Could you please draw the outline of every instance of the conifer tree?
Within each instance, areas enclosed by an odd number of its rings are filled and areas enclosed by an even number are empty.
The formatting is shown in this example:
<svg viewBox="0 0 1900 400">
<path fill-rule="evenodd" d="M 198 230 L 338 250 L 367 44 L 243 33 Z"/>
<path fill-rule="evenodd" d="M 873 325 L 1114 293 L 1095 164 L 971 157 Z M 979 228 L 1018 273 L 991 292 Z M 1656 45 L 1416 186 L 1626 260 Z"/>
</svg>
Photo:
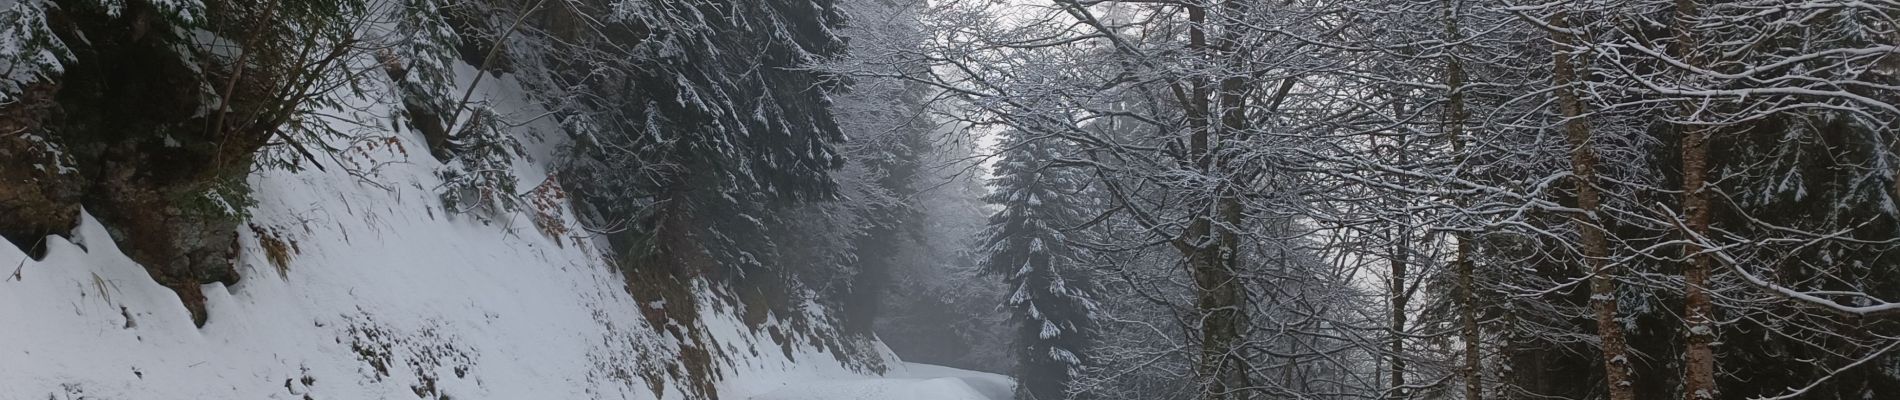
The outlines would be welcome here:
<svg viewBox="0 0 1900 400">
<path fill-rule="evenodd" d="M 1069 201 L 1079 186 L 1077 174 L 1055 164 L 1060 147 L 1048 141 L 1022 137 L 1019 133 L 1006 138 L 1004 157 L 995 169 L 994 192 L 984 199 L 1003 208 L 991 216 L 980 246 L 987 256 L 979 266 L 984 273 L 1003 277 L 1009 294 L 1005 302 L 1018 326 L 1015 347 L 1020 361 L 1014 376 L 1018 379 L 1017 399 L 1065 399 L 1069 384 L 1082 367 L 1093 328 L 1094 302 L 1090 299 L 1088 282 L 1066 241 L 1065 230 L 1078 222 L 1076 205 Z"/>
</svg>

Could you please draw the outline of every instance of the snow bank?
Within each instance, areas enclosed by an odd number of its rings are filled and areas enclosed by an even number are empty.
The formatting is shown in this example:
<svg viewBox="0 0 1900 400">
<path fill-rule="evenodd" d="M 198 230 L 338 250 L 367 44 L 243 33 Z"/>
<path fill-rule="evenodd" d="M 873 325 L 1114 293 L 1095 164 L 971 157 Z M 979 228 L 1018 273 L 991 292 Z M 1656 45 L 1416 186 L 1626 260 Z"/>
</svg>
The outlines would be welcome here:
<svg viewBox="0 0 1900 400">
<path fill-rule="evenodd" d="M 790 380 L 861 375 L 809 343 L 792 343 L 788 351 L 741 323 L 732 308 L 702 304 L 705 340 L 685 340 L 650 327 L 621 277 L 577 225 L 560 237 L 546 237 L 523 212 L 486 221 L 445 212 L 437 195 L 436 161 L 428 156 L 419 136 L 409 132 L 384 132 L 330 145 L 351 149 L 346 168 L 297 172 L 266 170 L 249 177 L 259 202 L 247 229 L 240 229 L 239 284 L 206 286 L 210 323 L 195 329 L 182 303 L 113 245 L 106 228 L 87 215 L 70 240 L 50 236 L 44 260 L 31 260 L 19 248 L 0 243 L 0 400 L 25 399 L 674 399 L 687 397 L 687 376 L 671 367 L 686 346 L 710 346 L 723 398 Z M 529 121 L 520 134 L 533 159 L 546 162 L 559 144 L 532 138 L 559 136 L 558 131 L 509 79 L 491 79 L 478 92 L 507 117 Z M 388 100 L 343 99 L 371 122 L 389 114 Z M 514 166 L 524 189 L 541 183 L 549 176 L 542 166 L 523 161 Z M 331 121 L 347 130 L 390 129 Z M 701 303 L 717 302 L 699 283 Z M 463 83 L 473 74 L 463 65 Z"/>
</svg>

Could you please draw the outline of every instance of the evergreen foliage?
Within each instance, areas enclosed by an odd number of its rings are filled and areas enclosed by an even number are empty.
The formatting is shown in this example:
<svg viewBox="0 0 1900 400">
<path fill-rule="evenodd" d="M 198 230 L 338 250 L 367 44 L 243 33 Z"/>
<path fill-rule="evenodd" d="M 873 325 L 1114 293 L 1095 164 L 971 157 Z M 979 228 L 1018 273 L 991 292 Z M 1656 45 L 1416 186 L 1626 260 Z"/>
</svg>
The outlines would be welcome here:
<svg viewBox="0 0 1900 400">
<path fill-rule="evenodd" d="M 581 143 L 567 170 L 579 196 L 605 225 L 631 220 L 631 235 L 690 235 L 697 249 L 670 249 L 675 252 L 706 253 L 727 277 L 778 267 L 780 249 L 769 232 L 784 208 L 804 202 L 837 200 L 837 186 L 831 174 L 846 162 L 836 147 L 845 138 L 830 110 L 832 92 L 842 88 L 836 80 L 805 66 L 842 53 L 844 44 L 831 30 L 843 23 L 843 15 L 831 1 L 693 2 L 627 0 L 593 5 L 609 12 L 600 37 L 574 41 L 590 47 L 546 53 L 541 60 L 553 74 L 527 80 L 572 95 L 552 100 L 565 112 L 561 121 Z M 662 221 L 675 219 L 687 231 L 660 233 Z M 575 54 L 600 54 L 611 60 L 574 60 Z"/>
<path fill-rule="evenodd" d="M 525 152 L 514 133 L 507 130 L 502 117 L 486 106 L 477 106 L 467 119 L 458 135 L 461 141 L 456 158 L 437 172 L 444 185 L 441 196 L 445 208 L 455 212 L 472 213 L 491 218 L 522 209 L 524 192 L 518 188 L 518 179 L 511 166 L 517 158 L 525 158 Z"/>
<path fill-rule="evenodd" d="M 1003 208 L 991 216 L 979 249 L 987 256 L 979 266 L 984 273 L 1001 277 L 1007 287 L 1005 304 L 1018 328 L 1014 344 L 1018 354 L 1018 399 L 1066 399 L 1070 384 L 1084 366 L 1094 331 L 1095 306 L 1090 294 L 1092 288 L 1066 233 L 1080 223 L 1079 208 L 1072 201 L 1081 186 L 1076 171 L 1055 164 L 1061 153 L 1055 141 L 1030 138 L 1018 131 L 1005 134 L 1003 156 L 995 167 L 994 190 L 985 200 Z"/>
</svg>

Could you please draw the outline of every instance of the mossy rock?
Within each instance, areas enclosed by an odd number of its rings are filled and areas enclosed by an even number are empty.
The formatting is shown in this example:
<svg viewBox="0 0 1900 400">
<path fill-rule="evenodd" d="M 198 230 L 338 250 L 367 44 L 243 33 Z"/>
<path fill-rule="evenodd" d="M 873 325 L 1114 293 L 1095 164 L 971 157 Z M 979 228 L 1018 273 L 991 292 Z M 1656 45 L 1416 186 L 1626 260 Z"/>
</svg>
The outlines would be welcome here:
<svg viewBox="0 0 1900 400">
<path fill-rule="evenodd" d="M 80 198 L 86 182 L 58 137 L 45 129 L 44 122 L 59 110 L 52 97 L 57 88 L 50 84 L 39 84 L 27 88 L 16 101 L 0 107 L 0 222 L 0 234 L 23 250 L 35 254 L 42 250 L 40 242 L 47 235 L 68 233 L 77 223 L 80 210 Z"/>
</svg>

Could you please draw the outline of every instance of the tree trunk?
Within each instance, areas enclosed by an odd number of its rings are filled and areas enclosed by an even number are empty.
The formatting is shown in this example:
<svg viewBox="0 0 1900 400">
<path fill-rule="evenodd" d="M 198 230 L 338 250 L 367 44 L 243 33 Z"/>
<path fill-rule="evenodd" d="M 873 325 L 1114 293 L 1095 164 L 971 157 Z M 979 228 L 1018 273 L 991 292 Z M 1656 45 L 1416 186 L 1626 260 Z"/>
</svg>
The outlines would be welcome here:
<svg viewBox="0 0 1900 400">
<path fill-rule="evenodd" d="M 1571 154 L 1574 186 L 1580 213 L 1572 215 L 1572 221 L 1580 236 L 1585 268 L 1590 274 L 1591 305 L 1601 343 L 1606 385 L 1611 400 L 1634 400 L 1634 396 L 1625 336 L 1618 320 L 1617 273 L 1607 262 L 1609 253 L 1605 229 L 1599 218 L 1600 198 L 1596 174 L 1597 156 L 1592 144 L 1592 129 L 1584 114 L 1583 105 L 1573 87 L 1580 79 L 1571 51 L 1576 44 L 1576 38 L 1568 32 L 1553 32 L 1559 47 L 1553 53 L 1554 77 L 1558 101 Z M 1561 12 L 1552 16 L 1551 25 L 1558 30 L 1570 29 L 1566 14 Z"/>
<path fill-rule="evenodd" d="M 1238 275 L 1237 237 L 1224 227 L 1238 222 L 1240 211 L 1238 197 L 1221 195 L 1214 203 L 1216 217 L 1198 217 L 1191 224 L 1184 238 L 1186 243 L 1201 243 L 1187 251 L 1189 271 L 1195 283 L 1197 310 L 1203 315 L 1200 330 L 1202 346 L 1198 362 L 1197 376 L 1203 380 L 1202 398 L 1207 400 L 1244 399 L 1248 370 L 1246 361 L 1240 352 L 1245 324 L 1244 303 L 1244 289 Z"/>
<path fill-rule="evenodd" d="M 1480 346 L 1480 328 L 1477 321 L 1476 312 L 1477 308 L 1473 276 L 1473 264 L 1470 258 L 1470 239 L 1462 237 L 1457 242 L 1455 263 L 1457 267 L 1460 303 L 1459 311 L 1461 330 L 1460 339 L 1464 342 L 1463 361 L 1460 371 L 1465 384 L 1464 390 L 1465 400 L 1479 400 L 1483 398 L 1482 393 Z"/>
<path fill-rule="evenodd" d="M 1193 217 L 1179 244 L 1188 257 L 1190 272 L 1196 284 L 1197 309 L 1203 316 L 1201 331 L 1202 346 L 1197 374 L 1205 383 L 1201 397 L 1208 400 L 1245 399 L 1249 369 L 1240 349 L 1244 341 L 1245 324 L 1244 289 L 1239 275 L 1240 251 L 1236 227 L 1240 226 L 1244 213 L 1238 186 L 1231 182 L 1221 182 L 1209 200 L 1207 213 Z M 1189 156 L 1193 166 L 1205 176 L 1223 176 L 1227 167 L 1216 148 L 1245 129 L 1246 76 L 1237 73 L 1227 72 L 1218 78 L 1218 93 L 1208 86 L 1214 77 L 1190 77 L 1191 94 L 1186 105 L 1191 134 Z M 1207 66 L 1235 61 L 1237 24 L 1230 24 L 1211 47 L 1207 37 L 1207 9 L 1197 5 L 1185 5 L 1189 20 L 1189 47 Z M 1221 11 L 1232 21 L 1237 21 L 1242 2 L 1226 1 Z"/>
<path fill-rule="evenodd" d="M 1713 307 L 1707 288 L 1712 262 L 1711 256 L 1701 253 L 1703 248 L 1692 241 L 1684 251 L 1690 255 L 1689 264 L 1684 272 L 1686 289 L 1684 318 L 1686 327 L 1685 370 L 1684 384 L 1686 400 L 1708 400 L 1716 398 L 1717 390 L 1714 379 L 1715 360 L 1711 344 L 1714 340 L 1715 330 L 1712 313 Z M 1707 237 L 1710 226 L 1709 201 L 1706 189 L 1707 147 L 1707 131 L 1698 129 L 1685 132 L 1682 138 L 1682 149 L 1684 176 L 1684 192 L 1683 207 L 1687 215 L 1687 227 L 1696 237 Z"/>
<path fill-rule="evenodd" d="M 1408 227 L 1401 224 L 1400 231 L 1393 236 L 1398 239 L 1391 259 L 1390 290 L 1391 335 L 1390 352 L 1390 386 L 1389 397 L 1393 399 L 1402 399 L 1407 397 L 1405 386 L 1406 361 L 1404 357 L 1404 341 L 1407 318 L 1406 311 L 1410 296 L 1406 292 L 1406 279 L 1410 252 Z"/>
<path fill-rule="evenodd" d="M 1482 369 L 1480 348 L 1481 332 L 1477 316 L 1477 300 L 1474 278 L 1474 265 L 1471 259 L 1472 240 L 1468 232 L 1458 231 L 1456 235 L 1455 263 L 1458 285 L 1460 332 L 1460 339 L 1463 343 L 1463 363 L 1459 372 L 1464 383 L 1464 399 L 1469 400 L 1479 400 L 1483 398 L 1481 373 Z M 1448 91 L 1445 119 L 1445 127 L 1454 147 L 1454 175 L 1461 175 L 1466 158 L 1464 128 L 1467 118 L 1464 101 L 1463 88 L 1466 78 L 1462 62 L 1457 56 L 1455 46 L 1447 51 L 1445 74 L 1444 78 Z M 1462 40 L 1453 1 L 1445 0 L 1443 9 L 1447 40 L 1455 43 Z M 1453 203 L 1459 206 L 1461 212 L 1467 201 L 1461 197 L 1453 199 Z"/>
<path fill-rule="evenodd" d="M 1204 315 L 1201 331 L 1203 343 L 1200 365 L 1200 376 L 1209 381 L 1203 399 L 1245 399 L 1247 364 L 1240 351 L 1243 340 L 1245 317 L 1243 303 L 1244 289 L 1236 268 L 1238 261 L 1236 236 L 1222 228 L 1215 228 L 1213 221 L 1208 221 L 1208 232 L 1215 237 L 1215 243 L 1202 248 L 1190 257 L 1198 293 L 1196 306 Z M 1219 214 L 1226 220 L 1229 215 L 1238 217 L 1238 198 L 1218 200 Z M 1223 226 L 1230 221 L 1220 221 Z"/>
<path fill-rule="evenodd" d="M 1707 287 L 1713 260 L 1698 243 L 1698 239 L 1708 237 L 1711 221 L 1709 192 L 1707 187 L 1709 154 L 1707 142 L 1712 129 L 1680 126 L 1683 188 L 1682 204 L 1689 243 L 1684 250 L 1689 262 L 1683 272 L 1685 281 L 1684 316 L 1686 346 L 1684 352 L 1684 398 L 1690 400 L 1711 400 L 1717 398 L 1719 392 L 1715 382 L 1715 358 L 1711 345 L 1716 335 L 1713 319 L 1713 306 Z M 1698 64 L 1692 51 L 1696 41 L 1693 24 L 1699 5 L 1693 0 L 1676 0 L 1675 5 L 1674 40 L 1671 55 L 1689 66 Z M 1696 113 L 1696 104 L 1684 101 L 1681 112 L 1686 120 Z"/>
</svg>

